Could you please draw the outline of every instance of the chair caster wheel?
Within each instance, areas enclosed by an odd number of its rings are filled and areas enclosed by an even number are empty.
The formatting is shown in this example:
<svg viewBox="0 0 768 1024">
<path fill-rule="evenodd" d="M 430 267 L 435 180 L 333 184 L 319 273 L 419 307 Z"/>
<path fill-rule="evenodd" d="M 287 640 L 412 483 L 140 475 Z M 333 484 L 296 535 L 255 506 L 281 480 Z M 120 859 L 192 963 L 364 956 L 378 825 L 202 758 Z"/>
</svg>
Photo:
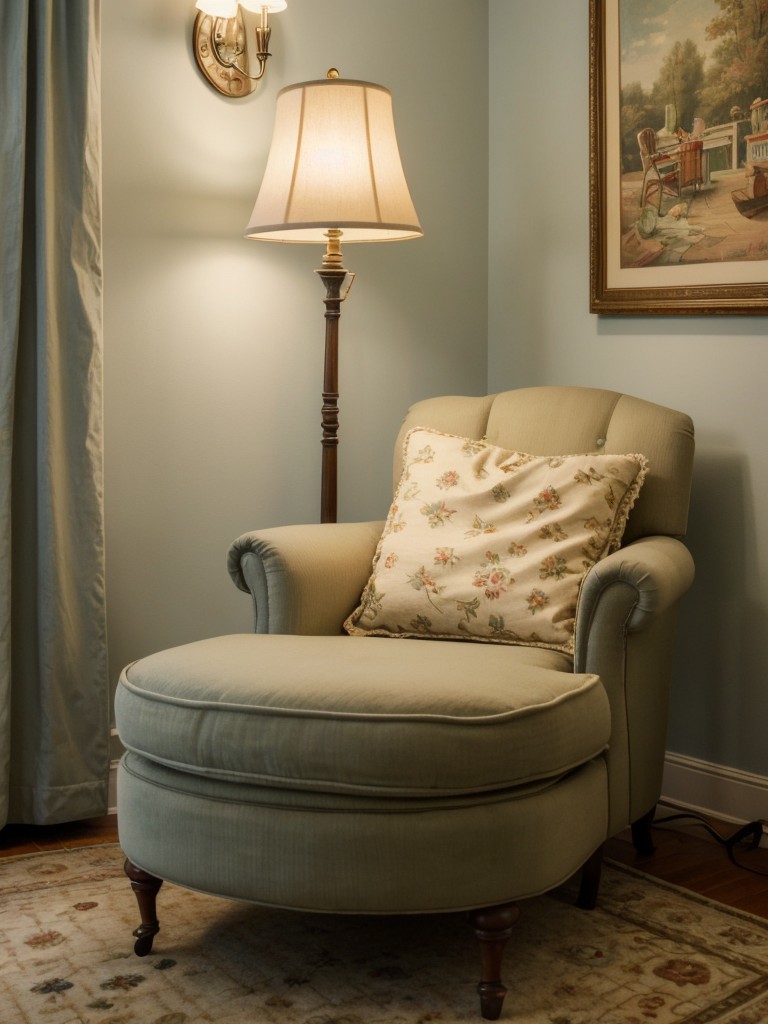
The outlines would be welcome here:
<svg viewBox="0 0 768 1024">
<path fill-rule="evenodd" d="M 151 952 L 154 938 L 154 934 L 138 937 L 134 945 L 134 952 L 137 956 L 142 957 L 146 956 Z"/>
<path fill-rule="evenodd" d="M 481 1015 L 484 1020 L 498 1020 L 501 1013 L 507 989 L 503 985 L 497 984 L 479 983 L 478 988 L 478 992 L 480 996 L 481 1010 Z"/>
</svg>

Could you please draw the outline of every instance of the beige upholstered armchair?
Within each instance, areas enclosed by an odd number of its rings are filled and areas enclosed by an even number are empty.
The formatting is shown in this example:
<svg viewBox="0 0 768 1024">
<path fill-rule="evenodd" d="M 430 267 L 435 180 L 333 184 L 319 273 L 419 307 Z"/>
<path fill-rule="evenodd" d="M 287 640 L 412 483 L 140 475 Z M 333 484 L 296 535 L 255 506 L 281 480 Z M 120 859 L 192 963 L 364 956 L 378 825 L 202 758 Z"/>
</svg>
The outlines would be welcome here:
<svg viewBox="0 0 768 1024">
<path fill-rule="evenodd" d="M 228 567 L 237 585 L 254 597 L 255 633 L 200 641 L 142 659 L 123 671 L 117 694 L 117 721 L 126 752 L 119 771 L 119 834 L 142 915 L 134 949 L 147 954 L 158 930 L 155 897 L 163 879 L 222 896 L 302 911 L 381 914 L 468 911 L 483 952 L 479 989 L 483 1016 L 494 1020 L 502 1010 L 501 953 L 523 900 L 559 885 L 583 868 L 579 904 L 595 905 L 602 843 L 629 825 L 640 848 L 650 849 L 650 822 L 660 790 L 677 605 L 693 579 L 692 559 L 679 538 L 685 533 L 693 453 L 693 428 L 688 416 L 623 394 L 574 386 L 514 390 L 496 396 L 430 399 L 410 409 L 395 447 L 395 502 L 385 522 L 282 527 L 245 534 L 231 548 Z"/>
</svg>

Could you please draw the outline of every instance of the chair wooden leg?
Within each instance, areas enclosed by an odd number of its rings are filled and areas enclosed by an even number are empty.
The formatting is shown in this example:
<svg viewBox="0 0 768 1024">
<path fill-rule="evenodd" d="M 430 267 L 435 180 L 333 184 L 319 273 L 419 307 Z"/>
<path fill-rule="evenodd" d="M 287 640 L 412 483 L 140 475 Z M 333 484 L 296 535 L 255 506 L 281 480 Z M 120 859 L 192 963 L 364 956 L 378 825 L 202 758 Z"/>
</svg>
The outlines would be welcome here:
<svg viewBox="0 0 768 1024">
<path fill-rule="evenodd" d="M 633 844 L 638 854 L 642 856 L 651 856 L 655 851 L 655 847 L 653 841 L 651 827 L 657 807 L 653 806 L 645 815 L 632 824 L 631 828 Z"/>
<path fill-rule="evenodd" d="M 473 911 L 470 916 L 475 933 L 481 944 L 482 964 L 482 977 L 477 989 L 480 996 L 481 1012 L 483 1019 L 496 1020 L 500 1015 L 507 990 L 501 980 L 501 964 L 504 947 L 512 932 L 513 927 L 519 916 L 519 908 L 513 903 Z"/>
<path fill-rule="evenodd" d="M 582 909 L 590 910 L 594 908 L 597 902 L 603 859 L 603 844 L 600 845 L 582 867 L 579 893 L 577 899 L 577 906 Z"/>
<path fill-rule="evenodd" d="M 160 929 L 156 913 L 156 898 L 163 881 L 135 866 L 130 860 L 126 859 L 124 866 L 125 873 L 131 882 L 131 886 L 136 896 L 142 924 L 132 932 L 136 940 L 133 951 L 139 956 L 145 956 L 150 953 L 154 937 Z"/>
</svg>

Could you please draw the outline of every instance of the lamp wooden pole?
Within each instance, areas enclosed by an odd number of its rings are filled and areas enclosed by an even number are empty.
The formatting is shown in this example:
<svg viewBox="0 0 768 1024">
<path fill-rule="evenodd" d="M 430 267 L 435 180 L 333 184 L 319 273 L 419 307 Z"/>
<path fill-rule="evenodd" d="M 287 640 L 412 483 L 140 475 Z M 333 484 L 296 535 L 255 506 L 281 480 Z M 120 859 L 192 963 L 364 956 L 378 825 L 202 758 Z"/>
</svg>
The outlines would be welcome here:
<svg viewBox="0 0 768 1024">
<path fill-rule="evenodd" d="M 325 287 L 325 342 L 322 419 L 321 518 L 321 523 L 335 523 L 337 519 L 337 458 L 339 421 L 338 416 L 338 362 L 338 335 L 341 304 L 349 293 L 355 275 L 343 268 L 343 258 L 340 247 L 341 229 L 330 229 L 326 232 L 327 244 L 322 267 L 316 270 Z M 349 276 L 351 281 L 342 297 L 341 290 L 345 280 Z"/>
</svg>

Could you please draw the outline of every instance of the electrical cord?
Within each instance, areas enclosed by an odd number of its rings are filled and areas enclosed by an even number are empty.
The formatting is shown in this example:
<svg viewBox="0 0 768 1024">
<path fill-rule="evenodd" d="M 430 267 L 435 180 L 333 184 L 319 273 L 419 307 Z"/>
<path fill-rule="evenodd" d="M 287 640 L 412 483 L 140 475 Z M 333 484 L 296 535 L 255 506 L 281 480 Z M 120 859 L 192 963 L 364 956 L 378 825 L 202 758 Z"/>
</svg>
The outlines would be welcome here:
<svg viewBox="0 0 768 1024">
<path fill-rule="evenodd" d="M 739 828 L 730 835 L 724 835 L 713 826 L 702 816 L 693 812 L 687 811 L 655 818 L 651 825 L 660 825 L 668 822 L 684 820 L 692 820 L 694 825 L 704 828 L 718 843 L 724 847 L 730 860 L 736 867 L 757 875 L 768 877 L 768 871 L 758 869 L 740 862 L 736 857 L 737 847 L 747 851 L 758 848 L 763 835 L 764 825 L 763 820 L 755 820 Z"/>
</svg>

